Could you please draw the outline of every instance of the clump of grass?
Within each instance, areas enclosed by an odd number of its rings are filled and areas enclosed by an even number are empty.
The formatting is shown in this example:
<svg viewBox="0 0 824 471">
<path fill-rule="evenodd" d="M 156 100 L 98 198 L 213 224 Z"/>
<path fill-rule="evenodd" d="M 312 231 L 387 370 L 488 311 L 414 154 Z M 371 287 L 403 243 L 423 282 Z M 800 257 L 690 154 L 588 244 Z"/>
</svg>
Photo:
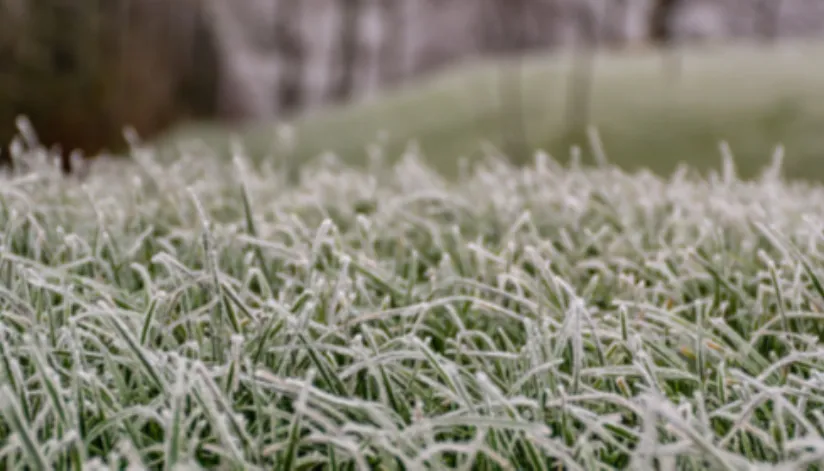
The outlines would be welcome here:
<svg viewBox="0 0 824 471">
<path fill-rule="evenodd" d="M 305 166 L 296 186 L 286 184 L 290 177 L 265 166 L 253 171 L 238 148 L 232 164 L 191 151 L 174 163 L 158 164 L 147 149 L 134 149 L 135 163 L 100 164 L 82 184 L 41 170 L 6 178 L 0 188 L 0 460 L 5 468 L 101 469 L 105 468 L 338 469 L 748 469 L 757 464 L 809 470 L 824 457 L 822 355 L 822 187 L 783 182 L 774 168 L 758 180 L 740 181 L 729 163 L 722 174 L 700 179 L 681 171 L 666 179 L 646 172 L 629 174 L 605 164 L 595 168 L 562 166 L 540 153 L 528 169 L 490 159 L 456 182 L 446 182 L 409 154 L 396 165 L 376 165 L 368 173 L 329 162 Z"/>
</svg>

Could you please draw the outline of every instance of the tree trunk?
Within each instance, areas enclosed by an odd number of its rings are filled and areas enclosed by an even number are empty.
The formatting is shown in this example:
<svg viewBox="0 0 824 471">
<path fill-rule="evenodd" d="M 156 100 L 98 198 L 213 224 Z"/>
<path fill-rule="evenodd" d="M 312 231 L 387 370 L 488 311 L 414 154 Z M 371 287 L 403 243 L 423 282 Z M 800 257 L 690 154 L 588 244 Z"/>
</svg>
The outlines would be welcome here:
<svg viewBox="0 0 824 471">
<path fill-rule="evenodd" d="M 408 20 L 403 17 L 403 7 L 400 1 L 382 0 L 383 41 L 380 53 L 379 73 L 381 85 L 393 84 L 403 76 L 403 52 L 406 46 L 405 42 L 407 34 Z"/>
<path fill-rule="evenodd" d="M 361 0 L 340 0 L 342 10 L 341 39 L 339 79 L 333 91 L 333 100 L 338 101 L 342 101 L 350 98 L 353 94 L 355 87 L 356 67 L 358 60 L 359 20 L 363 4 Z"/>
<path fill-rule="evenodd" d="M 682 2 L 682 0 L 655 0 L 654 4 L 651 11 L 650 20 L 650 38 L 653 43 L 664 45 L 669 45 L 673 39 L 672 20 L 675 10 Z"/>
<path fill-rule="evenodd" d="M 303 9 L 301 0 L 281 0 L 275 13 L 277 15 L 275 25 L 275 45 L 279 58 L 280 69 L 279 76 L 278 109 L 287 114 L 300 108 L 302 103 L 304 58 L 304 53 L 301 35 L 300 18 Z"/>
<path fill-rule="evenodd" d="M 682 60 L 675 49 L 675 32 L 673 29 L 673 21 L 677 8 L 682 4 L 684 0 L 656 0 L 651 13 L 650 20 L 650 39 L 653 45 L 657 45 L 664 48 L 664 73 L 667 78 L 673 81 L 677 80 L 680 76 L 682 67 Z"/>
<path fill-rule="evenodd" d="M 526 159 L 528 136 L 524 119 L 522 81 L 522 55 L 530 45 L 530 2 L 526 0 L 486 0 L 486 11 L 481 25 L 484 29 L 481 40 L 483 49 L 494 54 L 507 55 L 514 55 L 515 65 L 510 65 L 507 60 L 499 69 L 498 87 L 503 151 L 510 160 L 521 161 Z"/>
<path fill-rule="evenodd" d="M 569 83 L 570 89 L 567 97 L 566 120 L 568 132 L 575 132 L 588 125 L 591 104 L 592 86 L 594 75 L 595 55 L 599 46 L 601 29 L 598 20 L 598 16 L 591 5 L 581 4 L 578 10 L 579 35 L 573 51 L 573 63 Z"/>
<path fill-rule="evenodd" d="M 214 116 L 218 110 L 217 98 L 219 89 L 220 65 L 218 58 L 219 54 L 219 48 L 215 34 L 211 27 L 207 13 L 201 3 L 194 5 L 195 12 L 179 12 L 183 14 L 189 13 L 193 15 L 191 29 L 183 38 L 185 46 L 183 50 L 188 52 L 187 59 L 189 61 L 176 91 L 180 101 L 187 104 L 189 114 L 195 118 L 208 118 Z"/>
<path fill-rule="evenodd" d="M 756 6 L 757 10 L 756 13 L 757 29 L 756 33 L 761 40 L 766 43 L 773 43 L 779 37 L 779 28 L 780 10 L 782 5 L 781 0 L 759 0 Z"/>
</svg>

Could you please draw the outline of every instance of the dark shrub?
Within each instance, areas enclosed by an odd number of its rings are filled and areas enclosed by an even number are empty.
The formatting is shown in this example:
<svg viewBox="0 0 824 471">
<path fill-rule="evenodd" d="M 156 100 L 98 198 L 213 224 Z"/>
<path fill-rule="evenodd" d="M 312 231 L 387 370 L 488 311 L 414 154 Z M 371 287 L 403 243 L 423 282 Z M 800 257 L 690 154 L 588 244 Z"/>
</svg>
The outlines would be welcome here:
<svg viewBox="0 0 824 471">
<path fill-rule="evenodd" d="M 197 0 L 164 1 L 156 0 L 0 0 L 0 140 L 5 148 L 15 134 L 14 117 L 23 114 L 30 119 L 42 143 L 47 146 L 58 145 L 65 153 L 76 148 L 91 156 L 105 150 L 113 151 L 123 148 L 122 128 L 128 124 L 143 136 L 150 136 L 178 121 L 214 114 L 215 87 L 218 74 L 217 47 Z"/>
</svg>

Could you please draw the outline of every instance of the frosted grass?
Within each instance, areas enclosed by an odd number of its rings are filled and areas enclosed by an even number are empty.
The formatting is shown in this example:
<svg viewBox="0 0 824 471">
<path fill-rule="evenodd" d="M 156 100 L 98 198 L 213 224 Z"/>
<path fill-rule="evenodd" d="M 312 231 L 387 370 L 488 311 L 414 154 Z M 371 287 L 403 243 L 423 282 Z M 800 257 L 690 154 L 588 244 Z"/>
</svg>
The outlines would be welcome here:
<svg viewBox="0 0 824 471">
<path fill-rule="evenodd" d="M 603 162 L 597 168 L 563 167 L 540 153 L 531 168 L 514 168 L 493 158 L 453 184 L 434 175 L 412 151 L 393 167 L 374 160 L 368 172 L 347 167 L 331 159 L 304 167 L 296 187 L 275 166 L 252 168 L 238 146 L 227 164 L 192 146 L 176 162 L 160 163 L 147 149 L 136 149 L 134 163 L 99 163 L 82 182 L 58 177 L 42 154 L 29 173 L 5 177 L 0 188 L 0 458 L 3 468 L 66 469 L 308 469 L 323 465 L 335 469 L 812 469 L 824 458 L 823 287 L 821 279 L 824 188 L 780 181 L 780 157 L 759 181 L 740 181 L 728 156 L 718 174 L 701 179 L 682 171 L 665 180 L 648 173 L 626 174 Z M 16 158 L 40 152 L 18 145 Z"/>
</svg>

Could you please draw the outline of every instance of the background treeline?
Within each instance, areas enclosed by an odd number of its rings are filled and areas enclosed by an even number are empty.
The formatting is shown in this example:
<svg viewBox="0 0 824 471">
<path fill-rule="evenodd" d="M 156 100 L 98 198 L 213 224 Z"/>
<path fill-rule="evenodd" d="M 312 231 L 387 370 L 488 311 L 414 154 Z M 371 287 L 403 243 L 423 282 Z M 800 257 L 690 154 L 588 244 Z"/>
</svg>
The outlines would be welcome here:
<svg viewBox="0 0 824 471">
<path fill-rule="evenodd" d="M 824 29 L 824 2 L 813 0 L 243 0 L 0 0 L 0 142 L 8 143 L 15 132 L 14 119 L 21 114 L 28 116 L 44 142 L 92 153 L 121 146 L 123 125 L 131 125 L 146 138 L 186 120 L 216 120 L 275 119 L 324 105 L 362 97 L 448 64 L 492 54 L 514 54 L 529 50 L 584 46 L 608 47 L 693 40 L 817 35 Z"/>
</svg>

